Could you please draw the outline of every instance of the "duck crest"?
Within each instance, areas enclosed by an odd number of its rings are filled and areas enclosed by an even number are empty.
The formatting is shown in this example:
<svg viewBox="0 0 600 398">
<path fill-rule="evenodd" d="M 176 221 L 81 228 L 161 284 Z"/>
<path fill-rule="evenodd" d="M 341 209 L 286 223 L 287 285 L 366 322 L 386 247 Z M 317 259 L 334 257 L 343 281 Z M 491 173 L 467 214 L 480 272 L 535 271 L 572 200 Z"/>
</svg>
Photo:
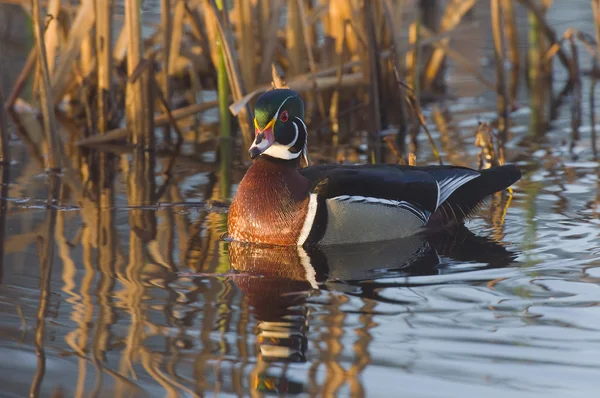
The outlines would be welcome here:
<svg viewBox="0 0 600 398">
<path fill-rule="evenodd" d="M 299 173 L 297 161 L 285 161 L 261 155 L 248 170 L 240 184 L 230 207 L 228 219 L 230 238 L 239 241 L 280 245 L 296 245 L 308 212 L 309 196 L 309 181 Z"/>
</svg>

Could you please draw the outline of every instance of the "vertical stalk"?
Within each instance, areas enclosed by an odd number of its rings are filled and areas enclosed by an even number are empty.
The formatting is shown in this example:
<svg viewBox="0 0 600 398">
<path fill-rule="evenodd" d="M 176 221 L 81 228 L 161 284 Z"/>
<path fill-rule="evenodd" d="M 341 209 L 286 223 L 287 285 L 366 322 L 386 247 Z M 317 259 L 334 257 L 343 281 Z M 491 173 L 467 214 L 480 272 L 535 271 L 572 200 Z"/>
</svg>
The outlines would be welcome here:
<svg viewBox="0 0 600 398">
<path fill-rule="evenodd" d="M 227 199 L 230 195 L 231 154 L 231 125 L 230 113 L 228 108 L 229 88 L 226 65 L 220 36 L 217 34 L 217 50 L 218 54 L 217 75 L 219 104 L 220 124 L 219 136 L 220 140 L 220 191 L 222 199 Z M 221 0 L 216 2 L 219 11 L 223 11 L 223 5 Z"/>
<path fill-rule="evenodd" d="M 381 140 L 379 135 L 387 121 L 385 119 L 385 114 L 382 110 L 381 101 L 381 66 L 379 60 L 379 53 L 375 33 L 373 9 L 373 5 L 368 1 L 364 3 L 364 27 L 366 32 L 368 48 L 367 49 L 367 59 L 368 81 L 370 82 L 371 88 L 369 95 L 373 114 L 373 123 L 369 148 L 374 158 L 376 164 L 382 161 L 382 149 Z"/>
<path fill-rule="evenodd" d="M 506 100 L 511 104 L 515 102 L 517 94 L 521 69 L 520 64 L 520 56 L 518 31 L 516 25 L 516 18 L 512 0 L 502 0 L 501 5 L 503 9 L 504 23 L 504 29 L 509 46 L 509 52 L 508 52 L 511 63 L 511 74 L 509 88 L 509 98 Z"/>
<path fill-rule="evenodd" d="M 542 107 L 543 101 L 541 96 L 542 92 L 541 87 L 542 83 L 541 76 L 542 71 L 540 46 L 541 34 L 536 15 L 530 11 L 528 12 L 529 26 L 529 42 L 528 57 L 529 63 L 528 77 L 530 89 L 530 106 L 531 110 L 530 131 L 534 136 L 538 136 L 542 135 L 544 120 L 543 108 Z"/>
<path fill-rule="evenodd" d="M 55 171 L 61 169 L 61 163 L 59 153 L 62 149 L 61 144 L 56 125 L 50 82 L 50 77 L 46 55 L 46 49 L 45 45 L 43 23 L 40 12 L 40 0 L 33 0 L 32 16 L 34 29 L 34 33 L 36 40 L 36 48 L 38 55 L 39 67 L 42 77 L 42 81 L 40 85 L 40 97 L 43 119 L 44 129 L 48 144 L 48 155 L 46 159 L 46 167 Z"/>
<path fill-rule="evenodd" d="M 595 161 L 597 158 L 596 135 L 595 123 L 596 121 L 595 112 L 595 90 L 597 82 L 596 73 L 598 73 L 598 67 L 600 59 L 600 0 L 591 0 L 591 4 L 593 12 L 595 25 L 596 49 L 596 58 L 593 64 L 592 82 L 590 92 L 590 109 L 592 132 L 592 148 Z"/>
<path fill-rule="evenodd" d="M 127 84 L 126 93 L 126 116 L 128 128 L 132 132 L 131 141 L 134 145 L 139 145 L 145 147 L 150 147 L 154 133 L 148 121 L 153 120 L 153 116 L 149 111 L 150 102 L 148 97 L 147 86 L 144 81 L 146 79 L 132 79 L 135 70 L 140 64 L 142 60 L 143 48 L 143 42 L 141 36 L 141 12 L 138 0 L 124 0 L 125 14 L 125 28 L 127 32 L 128 51 L 127 56 L 127 68 L 129 80 Z M 144 74 L 148 74 L 147 70 Z"/>
<path fill-rule="evenodd" d="M 161 0 L 160 7 L 161 5 L 161 21 L 163 52 L 163 65 L 165 65 L 163 76 L 162 87 L 161 87 L 168 104 L 170 104 L 171 97 L 170 78 L 173 72 L 173 66 L 170 60 L 170 48 L 172 33 L 172 20 L 170 8 L 170 0 Z M 167 142 L 171 142 L 171 134 L 170 125 L 166 124 L 163 128 L 163 133 Z"/>
<path fill-rule="evenodd" d="M 290 75 L 297 75 L 305 72 L 306 68 L 306 56 L 304 38 L 302 31 L 301 12 L 299 8 L 302 5 L 295 1 L 286 2 L 287 10 L 286 39 L 287 51 L 290 63 Z"/>
<path fill-rule="evenodd" d="M 491 10 L 492 26 L 494 41 L 494 51 L 496 67 L 497 89 L 498 123 L 499 136 L 502 142 L 506 142 L 508 126 L 508 117 L 507 90 L 505 65 L 506 53 L 504 33 L 502 28 L 503 24 L 503 10 L 499 0 L 491 0 Z"/>
<path fill-rule="evenodd" d="M 96 16 L 96 52 L 97 64 L 98 86 L 98 129 L 100 134 L 104 134 L 107 129 L 108 118 L 110 109 L 110 97 L 112 90 L 112 70 L 113 66 L 112 57 L 112 45 L 113 37 L 112 33 L 113 27 L 112 23 L 113 5 L 114 0 L 96 0 L 95 6 Z"/>
<path fill-rule="evenodd" d="M 0 178 L 0 285 L 2 284 L 3 276 L 4 244 L 4 239 L 5 225 L 7 202 L 5 200 L 8 194 L 8 190 L 10 179 L 10 153 L 8 143 L 8 137 L 7 114 L 4 105 L 4 98 L 2 76 L 0 74 L 0 167 L 1 171 Z"/>
</svg>

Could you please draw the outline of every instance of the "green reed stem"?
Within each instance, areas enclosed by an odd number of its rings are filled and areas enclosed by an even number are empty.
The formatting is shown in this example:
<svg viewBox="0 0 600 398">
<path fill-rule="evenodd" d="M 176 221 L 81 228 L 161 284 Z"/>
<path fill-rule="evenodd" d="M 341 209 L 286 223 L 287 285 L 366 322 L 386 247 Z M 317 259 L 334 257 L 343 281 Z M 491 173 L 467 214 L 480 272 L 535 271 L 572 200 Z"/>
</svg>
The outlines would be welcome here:
<svg viewBox="0 0 600 398">
<path fill-rule="evenodd" d="M 219 105 L 220 127 L 219 133 L 220 141 L 220 189 L 222 199 L 228 198 L 230 194 L 231 183 L 230 179 L 231 173 L 232 145 L 231 136 L 231 123 L 229 109 L 229 92 L 230 94 L 226 65 L 221 39 L 217 38 L 217 45 L 218 58 L 217 73 L 218 93 Z M 216 4 L 219 11 L 223 11 L 223 4 L 221 0 L 217 0 Z"/>
</svg>

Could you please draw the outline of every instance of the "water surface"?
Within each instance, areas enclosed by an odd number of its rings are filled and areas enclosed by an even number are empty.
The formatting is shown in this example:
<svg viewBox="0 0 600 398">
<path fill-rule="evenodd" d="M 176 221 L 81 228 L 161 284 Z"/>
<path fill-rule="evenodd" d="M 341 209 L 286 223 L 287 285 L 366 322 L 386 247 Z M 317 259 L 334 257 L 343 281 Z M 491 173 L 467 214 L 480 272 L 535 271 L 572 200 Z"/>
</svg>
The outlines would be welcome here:
<svg viewBox="0 0 600 398">
<path fill-rule="evenodd" d="M 522 166 L 524 178 L 514 186 L 514 195 L 504 192 L 493 197 L 464 229 L 448 235 L 303 253 L 293 248 L 263 249 L 223 241 L 227 214 L 214 177 L 202 159 L 193 158 L 177 166 L 176 184 L 168 190 L 166 204 L 135 209 L 128 206 L 126 178 L 118 176 L 115 208 L 100 211 L 73 206 L 67 191 L 58 205 L 48 208 L 48 178 L 18 139 L 12 140 L 13 159 L 4 216 L 5 240 L 0 272 L 0 396 L 21 397 L 32 391 L 48 397 L 59 388 L 68 396 L 149 397 L 160 396 L 385 396 L 588 397 L 597 395 L 600 365 L 600 248 L 598 164 L 591 159 L 589 109 L 585 104 L 581 142 L 570 153 L 568 106 L 551 125 L 545 140 L 530 145 L 522 142 L 529 133 L 528 97 L 522 95 L 520 107 L 512 116 L 512 137 L 507 146 L 508 160 Z M 494 119 L 495 98 L 464 71 L 453 67 L 448 72 L 449 89 L 455 98 L 443 102 L 452 115 L 452 138 L 441 143 L 443 157 L 449 162 L 475 167 L 477 150 L 473 145 L 476 123 Z M 593 30 L 588 1 L 555 2 L 550 19 L 560 33 L 570 25 L 592 34 Z M 492 55 L 491 36 L 484 25 L 477 34 L 467 33 L 454 47 L 482 66 Z M 422 165 L 432 160 L 424 138 L 417 158 Z M 108 230 L 99 232 L 97 219 L 110 220 Z M 43 278 L 41 263 L 52 266 L 50 278 Z M 55 251 L 45 259 L 43 249 L 48 241 Z M 482 5 L 476 15 L 487 22 L 487 10 Z M 557 86 L 566 73 L 557 65 Z M 238 169 L 232 178 L 237 184 L 244 172 Z M 485 73 L 493 78 L 493 66 L 484 66 Z M 581 51 L 582 64 L 589 65 L 589 58 Z M 40 290 L 41 279 L 50 283 Z M 519 14 L 524 27 L 527 16 Z M 435 130 L 434 139 L 444 141 Z"/>
</svg>

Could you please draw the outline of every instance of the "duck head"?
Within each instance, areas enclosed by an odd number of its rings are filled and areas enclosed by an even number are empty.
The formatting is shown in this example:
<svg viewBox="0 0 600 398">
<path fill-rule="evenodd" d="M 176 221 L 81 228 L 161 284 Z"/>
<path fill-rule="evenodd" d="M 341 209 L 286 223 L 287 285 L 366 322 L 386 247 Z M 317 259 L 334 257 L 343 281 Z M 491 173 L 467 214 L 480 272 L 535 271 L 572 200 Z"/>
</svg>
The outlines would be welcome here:
<svg viewBox="0 0 600 398">
<path fill-rule="evenodd" d="M 249 155 L 252 160 L 260 155 L 264 155 L 283 160 L 295 160 L 303 157 L 307 163 L 307 130 L 304 120 L 304 105 L 301 97 L 293 89 L 273 89 L 262 94 L 257 100 L 255 107 L 254 125 L 255 129 L 255 139 L 249 150 Z"/>
</svg>

